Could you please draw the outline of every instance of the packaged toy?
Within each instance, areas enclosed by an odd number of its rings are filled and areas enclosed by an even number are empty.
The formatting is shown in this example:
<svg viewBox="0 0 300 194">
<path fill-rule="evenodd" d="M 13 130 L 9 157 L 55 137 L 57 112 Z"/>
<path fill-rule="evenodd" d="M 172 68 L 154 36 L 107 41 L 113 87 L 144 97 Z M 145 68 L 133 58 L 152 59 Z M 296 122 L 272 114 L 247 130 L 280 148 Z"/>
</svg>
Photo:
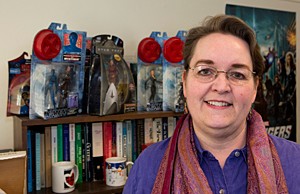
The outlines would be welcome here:
<svg viewBox="0 0 300 194">
<path fill-rule="evenodd" d="M 31 98 L 29 118 L 32 119 L 39 117 L 46 119 L 73 115 L 82 112 L 82 103 L 84 84 L 84 72 L 86 52 L 86 32 L 67 30 L 67 26 L 65 24 L 51 23 L 48 29 L 41 30 L 35 37 L 33 45 L 33 49 L 31 65 L 31 86 L 30 88 Z"/>
<path fill-rule="evenodd" d="M 104 35 L 100 35 L 92 38 L 92 49 L 90 73 L 89 84 L 88 114 L 105 115 L 136 111 L 135 83 L 129 67 L 123 58 L 124 49 L 123 48 L 123 42 L 118 36 Z"/>
<path fill-rule="evenodd" d="M 169 38 L 164 42 L 163 47 L 163 89 L 164 87 L 163 94 L 163 110 L 167 111 L 184 112 L 184 105 L 183 86 L 182 81 L 183 61 L 183 55 L 182 51 L 186 34 L 186 31 L 178 31 L 177 36 Z"/>
<path fill-rule="evenodd" d="M 29 113 L 30 90 L 30 59 L 24 59 L 26 58 L 24 57 L 28 55 L 25 51 L 22 55 L 17 58 L 13 60 L 8 61 L 9 76 L 9 80 L 7 110 L 7 114 L 8 116 L 13 114 L 20 115 L 28 115 Z"/>
<path fill-rule="evenodd" d="M 137 95 L 138 99 L 137 104 L 138 111 L 162 111 L 163 93 L 163 79 L 162 56 L 162 46 L 163 42 L 167 37 L 166 33 L 161 34 L 160 32 L 152 32 L 150 37 L 145 38 L 139 43 L 138 50 L 137 78 Z"/>
</svg>

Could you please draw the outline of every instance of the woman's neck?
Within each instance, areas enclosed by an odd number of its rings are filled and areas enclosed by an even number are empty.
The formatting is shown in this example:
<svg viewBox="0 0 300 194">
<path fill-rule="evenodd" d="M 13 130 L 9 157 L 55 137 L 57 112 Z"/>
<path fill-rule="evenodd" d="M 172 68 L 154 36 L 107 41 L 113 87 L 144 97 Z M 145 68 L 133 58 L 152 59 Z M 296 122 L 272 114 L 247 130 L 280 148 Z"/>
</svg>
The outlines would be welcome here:
<svg viewBox="0 0 300 194">
<path fill-rule="evenodd" d="M 203 134 L 200 130 L 195 130 L 196 135 L 203 149 L 207 150 L 213 154 L 219 162 L 219 163 L 222 169 L 223 168 L 225 164 L 226 160 L 232 151 L 236 149 L 240 149 L 244 147 L 246 144 L 246 136 L 247 132 L 246 127 L 246 125 L 239 130 L 236 130 L 235 133 L 228 135 L 223 135 L 218 136 L 214 135 L 210 136 L 204 135 Z"/>
</svg>

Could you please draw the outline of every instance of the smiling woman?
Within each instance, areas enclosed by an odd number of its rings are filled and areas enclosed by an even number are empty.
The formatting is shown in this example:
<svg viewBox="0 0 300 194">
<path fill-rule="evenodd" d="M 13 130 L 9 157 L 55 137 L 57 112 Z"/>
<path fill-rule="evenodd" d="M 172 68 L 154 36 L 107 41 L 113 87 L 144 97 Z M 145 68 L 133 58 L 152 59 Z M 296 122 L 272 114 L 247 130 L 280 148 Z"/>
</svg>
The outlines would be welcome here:
<svg viewBox="0 0 300 194">
<path fill-rule="evenodd" d="M 300 181 L 300 173 L 294 176 L 294 171 L 300 172 L 300 145 L 267 134 L 261 116 L 251 108 L 256 96 L 259 78 L 263 71 L 263 59 L 253 31 L 245 22 L 233 16 L 219 15 L 206 19 L 201 26 L 191 29 L 187 35 L 184 50 L 185 69 L 182 76 L 184 94 L 189 112 L 182 117 L 177 124 L 174 134 L 171 138 L 155 144 L 143 151 L 132 168 L 123 193 L 241 193 L 300 193 L 298 185 Z"/>
</svg>

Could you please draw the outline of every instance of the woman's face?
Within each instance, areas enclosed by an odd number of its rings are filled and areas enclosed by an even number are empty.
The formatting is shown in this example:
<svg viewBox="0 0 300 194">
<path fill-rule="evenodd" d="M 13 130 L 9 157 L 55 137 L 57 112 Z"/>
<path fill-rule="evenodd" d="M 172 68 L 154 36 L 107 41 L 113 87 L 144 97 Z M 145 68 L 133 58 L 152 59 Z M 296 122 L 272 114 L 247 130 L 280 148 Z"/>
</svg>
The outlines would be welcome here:
<svg viewBox="0 0 300 194">
<path fill-rule="evenodd" d="M 186 98 L 189 111 L 192 116 L 193 120 L 194 129 L 203 132 L 209 133 L 215 135 L 225 133 L 234 133 L 235 130 L 245 127 L 245 120 L 255 99 L 257 86 L 251 73 L 251 75 L 249 80 L 240 85 L 231 84 L 227 78 L 225 73 L 219 72 L 215 80 L 209 82 L 203 83 L 195 75 L 192 69 L 183 73 L 183 77 L 184 95 Z M 253 72 L 252 62 L 248 45 L 245 41 L 234 36 L 218 33 L 213 33 L 199 40 L 196 46 L 190 62 L 190 68 L 193 68 L 198 65 L 209 65 L 214 67 L 218 70 L 227 71 L 235 66 L 246 68 Z"/>
</svg>

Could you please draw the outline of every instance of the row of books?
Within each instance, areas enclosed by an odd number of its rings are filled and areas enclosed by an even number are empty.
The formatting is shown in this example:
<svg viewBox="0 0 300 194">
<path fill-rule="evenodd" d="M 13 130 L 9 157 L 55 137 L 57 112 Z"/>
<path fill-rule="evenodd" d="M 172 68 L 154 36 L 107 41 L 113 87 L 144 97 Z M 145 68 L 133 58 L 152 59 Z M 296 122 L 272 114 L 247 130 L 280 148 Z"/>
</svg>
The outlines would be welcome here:
<svg viewBox="0 0 300 194">
<path fill-rule="evenodd" d="M 27 187 L 29 192 L 46 188 L 51 187 L 52 178 L 51 173 L 53 163 L 61 161 L 72 161 L 77 164 L 79 171 L 79 177 L 77 183 L 97 181 L 105 180 L 105 159 L 113 156 L 126 157 L 128 161 L 135 161 L 142 150 L 153 143 L 163 140 L 172 136 L 178 117 L 164 117 L 162 118 L 151 118 L 131 120 L 119 121 L 95 122 L 95 123 L 62 124 L 40 127 L 33 127 L 27 130 L 28 160 L 28 176 Z"/>
</svg>

